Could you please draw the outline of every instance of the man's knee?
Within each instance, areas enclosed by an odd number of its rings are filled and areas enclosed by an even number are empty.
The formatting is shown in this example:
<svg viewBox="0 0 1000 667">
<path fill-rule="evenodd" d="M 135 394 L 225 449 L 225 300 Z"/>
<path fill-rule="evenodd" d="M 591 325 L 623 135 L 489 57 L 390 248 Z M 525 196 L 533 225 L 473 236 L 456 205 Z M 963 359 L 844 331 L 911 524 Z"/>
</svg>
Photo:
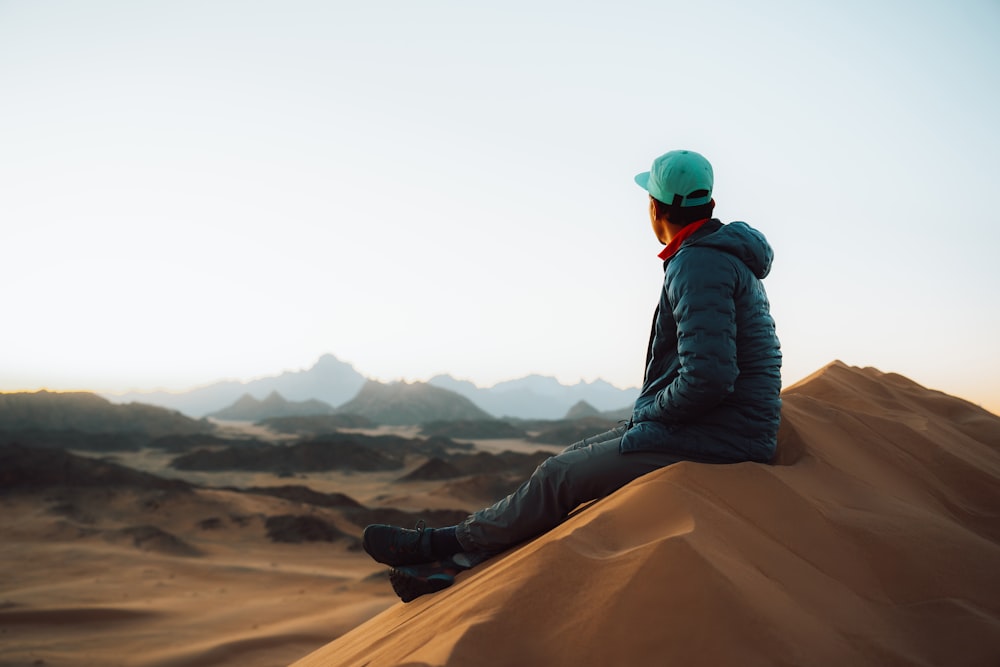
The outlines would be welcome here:
<svg viewBox="0 0 1000 667">
<path fill-rule="evenodd" d="M 568 451 L 560 454 L 550 457 L 538 465 L 532 476 L 540 480 L 548 480 L 563 477 L 568 467 Z"/>
</svg>

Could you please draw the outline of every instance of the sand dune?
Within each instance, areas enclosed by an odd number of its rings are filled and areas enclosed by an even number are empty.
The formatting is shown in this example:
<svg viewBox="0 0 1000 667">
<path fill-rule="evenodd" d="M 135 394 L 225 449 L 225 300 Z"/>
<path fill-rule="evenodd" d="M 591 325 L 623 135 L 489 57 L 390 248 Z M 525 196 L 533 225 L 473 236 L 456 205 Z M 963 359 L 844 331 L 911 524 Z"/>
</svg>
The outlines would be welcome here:
<svg viewBox="0 0 1000 667">
<path fill-rule="evenodd" d="M 400 602 L 293 665 L 299 667 L 418 665 L 1000 665 L 1000 418 L 959 399 L 925 389 L 903 377 L 834 363 L 786 391 L 779 452 L 773 465 L 744 464 L 716 466 L 683 463 L 641 478 L 612 496 L 580 510 L 559 528 L 461 576 L 454 587 L 405 605 Z"/>
<path fill-rule="evenodd" d="M 51 464 L 42 477 L 26 477 L 6 462 L 0 472 L 0 666 L 237 667 L 372 665 L 999 665 L 1000 650 L 1000 418 L 953 397 L 925 389 L 900 376 L 834 364 L 786 391 L 779 455 L 773 465 L 713 466 L 682 464 L 649 476 L 582 510 L 557 530 L 465 574 L 453 588 L 406 605 L 397 602 L 380 567 L 355 548 L 360 528 L 347 507 L 311 505 L 301 493 L 280 497 L 203 488 L 66 461 L 49 451 L 31 455 Z M 481 504 L 497 492 L 492 476 L 398 483 L 399 472 L 358 474 L 333 471 L 298 480 L 318 492 L 346 494 L 385 516 L 404 516 L 398 509 L 450 510 Z M 268 539 L 268 519 L 292 516 L 320 518 L 346 535 L 331 542 L 284 544 Z M 272 474 L 220 472 L 183 474 L 189 480 L 216 486 L 280 486 L 290 482 Z M 140 452 L 115 458 L 158 476 L 170 459 L 161 453 Z"/>
</svg>

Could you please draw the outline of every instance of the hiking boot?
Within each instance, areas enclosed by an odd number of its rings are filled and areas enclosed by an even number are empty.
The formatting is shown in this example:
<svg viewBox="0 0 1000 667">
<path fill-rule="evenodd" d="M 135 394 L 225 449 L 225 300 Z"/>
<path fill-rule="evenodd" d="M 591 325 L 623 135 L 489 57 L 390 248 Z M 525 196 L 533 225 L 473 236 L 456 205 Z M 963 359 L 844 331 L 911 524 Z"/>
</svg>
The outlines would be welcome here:
<svg viewBox="0 0 1000 667">
<path fill-rule="evenodd" d="M 414 529 L 407 529 L 390 525 L 374 524 L 366 527 L 363 534 L 363 548 L 375 561 L 392 566 L 398 566 L 432 562 L 436 560 L 431 548 L 431 537 L 432 529 L 428 529 L 423 521 L 418 521 Z"/>
<path fill-rule="evenodd" d="M 459 570 L 447 561 L 396 567 L 390 570 L 389 578 L 393 589 L 403 602 L 407 603 L 422 595 L 437 592 L 452 585 L 455 581 L 455 573 Z"/>
</svg>

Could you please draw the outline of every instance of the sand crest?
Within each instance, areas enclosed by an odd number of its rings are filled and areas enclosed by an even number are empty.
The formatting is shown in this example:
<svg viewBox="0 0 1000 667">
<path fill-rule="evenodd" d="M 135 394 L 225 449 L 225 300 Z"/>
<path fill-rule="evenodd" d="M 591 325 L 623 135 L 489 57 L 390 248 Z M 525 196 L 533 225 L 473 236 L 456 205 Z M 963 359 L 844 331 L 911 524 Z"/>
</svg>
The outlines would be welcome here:
<svg viewBox="0 0 1000 667">
<path fill-rule="evenodd" d="M 398 603 L 324 647 L 294 663 L 294 667 L 457 665 L 984 665 L 1000 665 L 1000 418 L 964 401 L 922 387 L 901 376 L 834 363 L 785 391 L 780 450 L 773 465 L 745 464 L 721 466 L 683 463 L 641 478 L 610 497 L 582 509 L 559 528 L 461 576 L 454 587 L 407 604 Z"/>
</svg>

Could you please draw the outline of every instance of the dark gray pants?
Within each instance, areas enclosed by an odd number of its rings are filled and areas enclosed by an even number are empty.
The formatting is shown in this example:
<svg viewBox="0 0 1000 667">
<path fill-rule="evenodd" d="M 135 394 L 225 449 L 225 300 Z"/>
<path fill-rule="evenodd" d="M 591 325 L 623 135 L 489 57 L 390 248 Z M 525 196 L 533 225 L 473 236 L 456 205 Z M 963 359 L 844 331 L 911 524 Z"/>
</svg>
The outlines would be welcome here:
<svg viewBox="0 0 1000 667">
<path fill-rule="evenodd" d="M 462 546 L 469 552 L 498 552 L 545 532 L 558 525 L 580 504 L 609 495 L 638 477 L 682 460 L 678 455 L 668 452 L 639 452 L 619 453 L 619 446 L 626 427 L 622 426 L 578 442 L 540 464 L 531 477 L 510 495 L 491 506 L 475 513 L 457 526 L 457 537 Z"/>
</svg>

